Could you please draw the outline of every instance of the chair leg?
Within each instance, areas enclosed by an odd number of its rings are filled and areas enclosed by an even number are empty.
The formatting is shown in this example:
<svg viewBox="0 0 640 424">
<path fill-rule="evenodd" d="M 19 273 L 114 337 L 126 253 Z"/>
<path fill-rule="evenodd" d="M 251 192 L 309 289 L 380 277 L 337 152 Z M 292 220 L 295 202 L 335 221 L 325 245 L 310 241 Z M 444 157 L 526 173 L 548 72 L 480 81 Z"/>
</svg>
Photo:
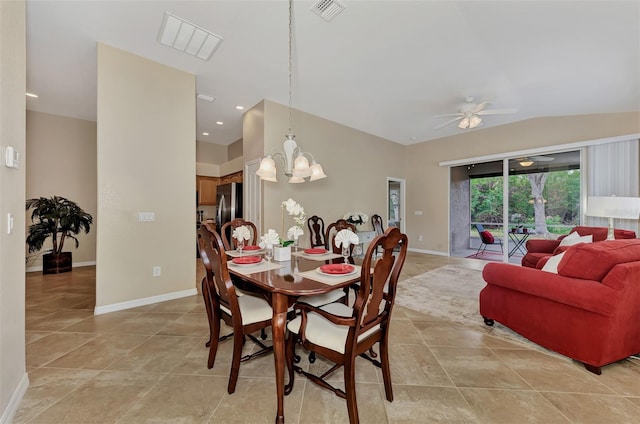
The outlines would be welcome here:
<svg viewBox="0 0 640 424">
<path fill-rule="evenodd" d="M 285 395 L 289 395 L 293 389 L 294 383 L 294 376 L 295 374 L 293 366 L 294 358 L 295 354 L 296 336 L 290 332 L 286 340 L 285 356 L 285 360 L 288 372 L 289 379 L 287 385 L 285 385 L 284 392 Z"/>
<path fill-rule="evenodd" d="M 345 390 L 349 420 L 350 424 L 358 424 L 359 422 L 356 394 L 355 375 L 355 358 L 350 359 L 344 365 L 344 378 Z"/>
<path fill-rule="evenodd" d="M 208 319 L 210 331 L 210 340 L 205 343 L 205 347 L 209 347 L 211 343 L 212 321 L 213 317 L 212 316 L 211 302 L 210 295 L 207 282 L 205 277 L 202 281 L 201 287 L 203 299 Z"/>
<path fill-rule="evenodd" d="M 391 377 L 389 360 L 387 336 L 385 336 L 380 343 L 380 352 L 383 378 L 385 389 L 386 398 L 389 402 L 393 402 L 393 394 Z"/>
<path fill-rule="evenodd" d="M 210 335 L 210 342 L 208 359 L 207 363 L 208 369 L 211 369 L 214 365 L 218 347 L 220 339 L 219 335 L 220 331 L 220 319 L 218 313 L 212 310 L 212 321 Z"/>
<path fill-rule="evenodd" d="M 230 394 L 234 393 L 239 373 L 244 337 L 242 334 L 237 331 L 234 331 L 234 336 L 233 340 L 234 344 L 233 348 L 232 361 L 229 380 L 228 385 L 228 393 Z"/>
</svg>

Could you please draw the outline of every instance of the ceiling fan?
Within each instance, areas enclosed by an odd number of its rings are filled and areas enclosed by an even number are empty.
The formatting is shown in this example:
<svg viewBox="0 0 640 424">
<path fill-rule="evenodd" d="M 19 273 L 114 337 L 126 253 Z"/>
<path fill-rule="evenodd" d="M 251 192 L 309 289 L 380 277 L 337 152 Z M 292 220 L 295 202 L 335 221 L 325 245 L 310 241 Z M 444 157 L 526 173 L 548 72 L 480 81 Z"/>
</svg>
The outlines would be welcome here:
<svg viewBox="0 0 640 424">
<path fill-rule="evenodd" d="M 438 129 L 455 122 L 460 121 L 457 126 L 461 129 L 470 129 L 475 128 L 482 124 L 482 120 L 481 116 L 489 115 L 508 114 L 512 114 L 517 113 L 517 109 L 513 108 L 505 109 L 485 109 L 489 102 L 474 103 L 474 98 L 470 96 L 465 98 L 465 102 L 458 113 L 440 115 L 436 117 L 445 117 L 452 116 L 456 117 L 436 126 L 434 129 Z"/>
<path fill-rule="evenodd" d="M 512 160 L 516 162 L 517 162 L 523 167 L 527 167 L 531 166 L 536 162 L 545 162 L 552 161 L 556 158 L 549 156 L 529 156 L 525 157 L 521 157 Z"/>
</svg>

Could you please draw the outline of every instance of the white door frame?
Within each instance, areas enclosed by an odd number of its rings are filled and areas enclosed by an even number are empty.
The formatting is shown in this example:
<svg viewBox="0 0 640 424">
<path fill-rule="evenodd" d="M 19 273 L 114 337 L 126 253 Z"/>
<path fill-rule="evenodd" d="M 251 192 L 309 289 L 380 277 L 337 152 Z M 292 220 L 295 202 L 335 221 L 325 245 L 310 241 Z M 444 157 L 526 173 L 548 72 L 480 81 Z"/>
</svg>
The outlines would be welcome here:
<svg viewBox="0 0 640 424">
<path fill-rule="evenodd" d="M 244 199 L 243 212 L 245 220 L 253 222 L 258 230 L 261 231 L 261 226 L 262 188 L 261 179 L 256 175 L 256 171 L 259 169 L 260 159 L 256 159 L 245 163 L 244 170 L 244 186 L 243 193 Z"/>
<path fill-rule="evenodd" d="M 386 221 L 387 227 L 389 220 L 389 182 L 396 182 L 400 184 L 400 195 L 401 199 L 400 204 L 400 228 L 399 228 L 402 233 L 406 233 L 406 180 L 401 178 L 387 177 L 386 190 L 386 205 L 385 209 L 386 213 Z"/>
</svg>

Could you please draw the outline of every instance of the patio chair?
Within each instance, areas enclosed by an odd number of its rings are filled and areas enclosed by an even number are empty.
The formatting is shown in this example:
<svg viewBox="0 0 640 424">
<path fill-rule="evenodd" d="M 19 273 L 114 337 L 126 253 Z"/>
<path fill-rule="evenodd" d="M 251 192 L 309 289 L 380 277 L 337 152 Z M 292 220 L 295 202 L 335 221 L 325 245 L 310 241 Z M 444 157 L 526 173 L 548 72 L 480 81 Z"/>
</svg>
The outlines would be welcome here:
<svg viewBox="0 0 640 424">
<path fill-rule="evenodd" d="M 494 237 L 492 233 L 487 230 L 480 224 L 474 224 L 475 227 L 479 234 L 481 241 L 481 243 L 476 253 L 476 256 L 480 254 L 485 252 L 485 250 L 488 245 L 492 245 L 499 244 L 502 253 L 503 251 L 503 246 L 502 239 Z"/>
</svg>

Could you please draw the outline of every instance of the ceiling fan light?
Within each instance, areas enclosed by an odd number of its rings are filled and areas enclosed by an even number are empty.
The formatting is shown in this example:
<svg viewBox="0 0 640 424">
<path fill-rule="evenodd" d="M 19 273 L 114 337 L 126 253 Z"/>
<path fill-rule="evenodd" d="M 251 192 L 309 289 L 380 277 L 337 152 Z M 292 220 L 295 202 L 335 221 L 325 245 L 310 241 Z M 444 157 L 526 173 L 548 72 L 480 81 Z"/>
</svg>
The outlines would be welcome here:
<svg viewBox="0 0 640 424">
<path fill-rule="evenodd" d="M 523 167 L 528 167 L 534 164 L 534 161 L 528 159 L 526 160 L 520 161 L 519 164 Z"/>
<path fill-rule="evenodd" d="M 469 118 L 465 117 L 459 122 L 458 127 L 458 128 L 462 129 L 466 129 L 469 128 L 470 122 Z"/>
<path fill-rule="evenodd" d="M 469 128 L 474 128 L 478 126 L 482 123 L 482 119 L 476 115 L 474 115 L 470 118 L 469 123 Z"/>
<path fill-rule="evenodd" d="M 291 176 L 288 181 L 290 183 L 301 183 L 305 182 L 304 178 L 295 176 Z"/>
</svg>

